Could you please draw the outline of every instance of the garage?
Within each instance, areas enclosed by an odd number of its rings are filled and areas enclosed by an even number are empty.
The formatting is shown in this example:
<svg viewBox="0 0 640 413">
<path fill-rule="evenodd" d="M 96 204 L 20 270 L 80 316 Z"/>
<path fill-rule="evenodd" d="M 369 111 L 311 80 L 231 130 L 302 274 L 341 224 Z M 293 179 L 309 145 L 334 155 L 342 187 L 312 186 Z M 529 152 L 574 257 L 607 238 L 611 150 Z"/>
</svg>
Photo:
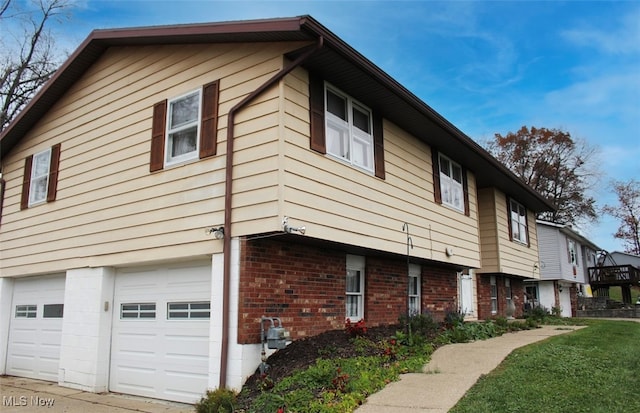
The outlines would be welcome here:
<svg viewBox="0 0 640 413">
<path fill-rule="evenodd" d="M 60 350 L 64 304 L 65 275 L 50 275 L 17 279 L 14 283 L 7 355 L 6 373 L 9 375 L 57 382 L 60 354 Z"/>
<path fill-rule="evenodd" d="M 208 386 L 210 305 L 211 289 L 211 265 L 207 263 L 196 265 L 184 265 L 172 267 L 136 268 L 118 270 L 115 281 L 111 354 L 109 387 L 111 391 L 182 402 L 193 403 L 201 398 Z"/>
</svg>

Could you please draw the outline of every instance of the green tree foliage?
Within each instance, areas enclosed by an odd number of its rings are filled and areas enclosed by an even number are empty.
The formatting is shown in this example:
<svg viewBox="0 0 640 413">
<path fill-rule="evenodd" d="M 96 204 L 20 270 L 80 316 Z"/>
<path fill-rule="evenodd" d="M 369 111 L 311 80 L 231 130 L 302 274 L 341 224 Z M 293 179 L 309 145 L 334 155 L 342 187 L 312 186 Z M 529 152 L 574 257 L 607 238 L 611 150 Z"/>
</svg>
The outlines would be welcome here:
<svg viewBox="0 0 640 413">
<path fill-rule="evenodd" d="M 619 219 L 620 225 L 614 237 L 621 240 L 625 243 L 625 251 L 633 254 L 640 255 L 640 182 L 634 179 L 627 181 L 612 181 L 612 187 L 618 198 L 618 205 L 612 205 L 607 204 L 603 208 L 603 212 Z"/>
<path fill-rule="evenodd" d="M 519 178 L 553 203 L 557 210 L 553 212 L 543 212 L 538 215 L 539 219 L 558 223 L 574 225 L 584 221 L 593 221 L 597 218 L 594 198 L 588 195 L 588 189 L 595 185 L 598 174 L 595 164 L 595 149 L 587 145 L 584 141 L 573 139 L 569 133 L 562 130 L 522 126 L 516 133 L 510 132 L 505 135 L 496 134 L 493 140 L 488 143 L 488 151 L 505 165 Z"/>
</svg>

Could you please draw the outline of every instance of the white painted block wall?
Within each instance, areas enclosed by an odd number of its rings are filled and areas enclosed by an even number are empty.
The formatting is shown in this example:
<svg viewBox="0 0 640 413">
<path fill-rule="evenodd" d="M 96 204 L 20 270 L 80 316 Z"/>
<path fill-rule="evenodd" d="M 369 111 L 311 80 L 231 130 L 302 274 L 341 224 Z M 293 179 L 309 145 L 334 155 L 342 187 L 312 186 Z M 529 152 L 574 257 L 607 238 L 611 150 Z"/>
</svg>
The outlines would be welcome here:
<svg viewBox="0 0 640 413">
<path fill-rule="evenodd" d="M 112 304 L 114 291 L 115 269 L 106 267 L 74 269 L 67 271 L 65 288 L 64 313 L 59 372 L 58 379 L 59 385 L 91 392 L 103 392 L 108 390 L 112 319 Z"/>
</svg>

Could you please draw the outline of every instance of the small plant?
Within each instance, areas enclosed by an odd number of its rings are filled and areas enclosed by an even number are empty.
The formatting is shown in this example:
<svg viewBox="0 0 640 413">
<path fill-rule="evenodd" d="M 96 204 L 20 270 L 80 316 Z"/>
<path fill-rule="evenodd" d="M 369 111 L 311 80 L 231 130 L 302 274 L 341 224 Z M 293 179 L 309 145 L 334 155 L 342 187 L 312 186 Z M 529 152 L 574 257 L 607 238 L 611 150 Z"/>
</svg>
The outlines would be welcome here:
<svg viewBox="0 0 640 413">
<path fill-rule="evenodd" d="M 449 308 L 445 310 L 444 322 L 445 326 L 449 328 L 455 326 L 459 325 L 464 323 L 465 313 L 459 307 L 457 308 Z"/>
<path fill-rule="evenodd" d="M 233 413 L 237 402 L 237 395 L 233 390 L 227 389 L 218 389 L 214 390 L 207 390 L 204 396 L 194 406 L 197 413 Z"/>
<path fill-rule="evenodd" d="M 344 393 L 346 389 L 347 384 L 349 380 L 349 375 L 345 373 L 342 373 L 342 371 L 340 367 L 338 367 L 336 376 L 333 378 L 331 383 L 332 385 L 332 389 L 336 392 Z"/>
<path fill-rule="evenodd" d="M 347 333 L 353 337 L 359 336 L 363 336 L 366 334 L 367 330 L 366 324 L 364 318 L 353 324 L 348 317 L 345 324 L 345 329 Z"/>
</svg>

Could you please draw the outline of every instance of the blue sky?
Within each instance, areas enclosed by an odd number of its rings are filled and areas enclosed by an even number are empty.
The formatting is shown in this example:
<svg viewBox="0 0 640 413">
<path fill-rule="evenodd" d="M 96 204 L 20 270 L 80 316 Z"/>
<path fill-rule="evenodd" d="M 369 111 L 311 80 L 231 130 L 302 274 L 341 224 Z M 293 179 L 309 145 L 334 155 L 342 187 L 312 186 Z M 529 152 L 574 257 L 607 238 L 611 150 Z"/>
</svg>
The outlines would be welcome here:
<svg viewBox="0 0 640 413">
<path fill-rule="evenodd" d="M 67 23 L 57 28 L 58 39 L 71 53 L 93 29 L 295 16 L 309 14 L 401 83 L 469 136 L 481 143 L 499 133 L 516 132 L 522 125 L 562 129 L 598 148 L 597 163 L 603 175 L 592 190 L 600 206 L 617 201 L 611 190 L 610 180 L 640 179 L 640 1 L 280 1 L 243 1 L 79 0 Z M 603 215 L 598 223 L 582 227 L 581 232 L 605 250 L 622 250 L 622 244 L 612 237 L 619 223 Z"/>
</svg>

